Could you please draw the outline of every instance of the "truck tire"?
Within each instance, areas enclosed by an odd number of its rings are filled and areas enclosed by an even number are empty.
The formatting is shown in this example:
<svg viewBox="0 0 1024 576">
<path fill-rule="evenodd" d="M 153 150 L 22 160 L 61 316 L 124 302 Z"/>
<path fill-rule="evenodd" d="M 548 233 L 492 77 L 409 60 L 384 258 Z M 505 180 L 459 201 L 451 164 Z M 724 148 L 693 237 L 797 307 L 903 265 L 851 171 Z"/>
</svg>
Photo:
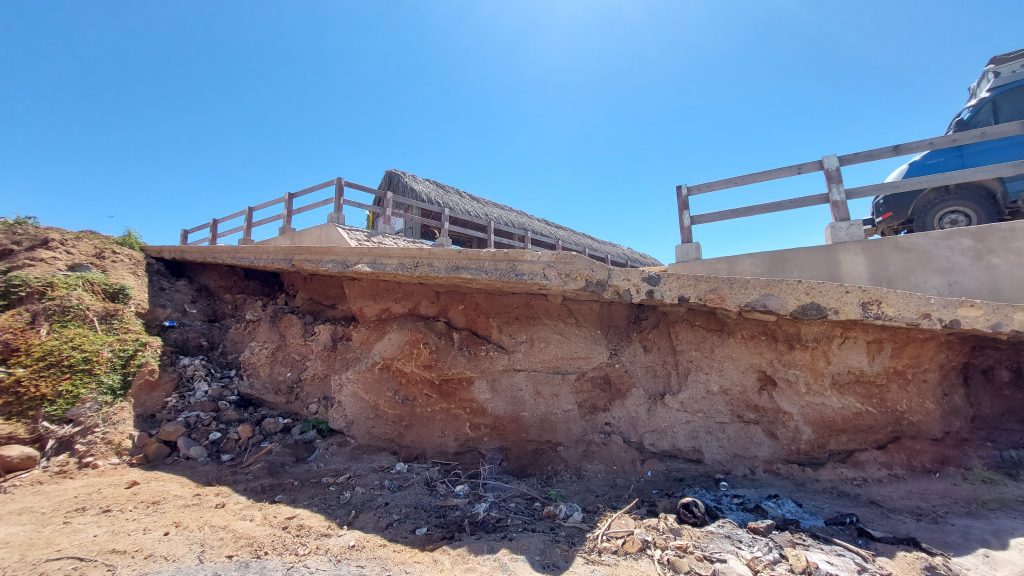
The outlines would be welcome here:
<svg viewBox="0 0 1024 576">
<path fill-rule="evenodd" d="M 970 188 L 960 188 L 935 196 L 914 209 L 913 228 L 915 232 L 931 231 L 992 223 L 999 220 L 1000 214 L 998 207 L 990 194 Z"/>
</svg>

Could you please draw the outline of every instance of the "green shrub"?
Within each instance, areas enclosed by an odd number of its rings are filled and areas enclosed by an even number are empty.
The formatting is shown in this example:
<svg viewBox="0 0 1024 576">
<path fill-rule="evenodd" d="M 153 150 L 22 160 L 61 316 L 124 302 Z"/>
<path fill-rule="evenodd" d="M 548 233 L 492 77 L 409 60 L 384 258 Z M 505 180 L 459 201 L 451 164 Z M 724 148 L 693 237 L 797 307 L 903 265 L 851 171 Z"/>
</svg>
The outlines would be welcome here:
<svg viewBox="0 0 1024 576">
<path fill-rule="evenodd" d="M 25 216 L 16 214 L 13 218 L 4 217 L 0 217 L 0 225 L 18 227 L 25 226 L 38 227 L 40 224 L 38 218 L 34 216 Z"/>
<path fill-rule="evenodd" d="M 18 272 L 0 277 L 0 311 L 4 310 L 28 299 L 43 302 L 52 301 L 70 293 L 79 292 L 91 297 L 115 304 L 126 304 L 131 300 L 132 290 L 130 286 L 111 281 L 102 273 L 95 272 L 48 275 L 40 275 Z"/>
<path fill-rule="evenodd" d="M 148 336 L 141 322 L 127 305 L 133 296 L 130 286 L 110 281 L 104 274 L 96 272 L 41 275 L 18 272 L 0 276 L 0 364 L 5 370 L 0 380 L 0 413 L 29 419 L 40 412 L 48 418 L 58 418 L 84 398 L 112 401 L 123 397 L 139 369 L 147 363 L 157 363 L 160 346 L 159 339 Z"/>
<path fill-rule="evenodd" d="M 311 431 L 315 431 L 322 436 L 328 435 L 331 431 L 331 430 L 326 420 L 321 418 L 311 418 L 304 421 L 301 426 L 301 432 L 305 433 Z"/>
<path fill-rule="evenodd" d="M 135 230 L 127 227 L 122 235 L 115 237 L 114 242 L 123 247 L 138 251 L 141 251 L 145 245 L 140 234 Z"/>
</svg>

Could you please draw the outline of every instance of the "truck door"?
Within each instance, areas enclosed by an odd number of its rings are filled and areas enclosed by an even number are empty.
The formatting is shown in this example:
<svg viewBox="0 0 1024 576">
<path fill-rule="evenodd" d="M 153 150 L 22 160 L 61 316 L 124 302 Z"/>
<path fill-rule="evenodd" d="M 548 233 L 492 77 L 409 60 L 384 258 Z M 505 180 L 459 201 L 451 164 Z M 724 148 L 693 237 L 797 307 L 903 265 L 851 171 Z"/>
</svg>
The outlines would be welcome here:
<svg viewBox="0 0 1024 576">
<path fill-rule="evenodd" d="M 1024 135 L 961 146 L 965 168 L 972 168 L 1020 160 L 1024 160 Z M 995 124 L 1024 120 L 1024 86 L 1020 86 L 993 96 L 987 105 L 992 107 L 993 120 Z M 1004 179 L 1009 200 L 1019 199 L 1024 193 L 1024 175 Z"/>
</svg>

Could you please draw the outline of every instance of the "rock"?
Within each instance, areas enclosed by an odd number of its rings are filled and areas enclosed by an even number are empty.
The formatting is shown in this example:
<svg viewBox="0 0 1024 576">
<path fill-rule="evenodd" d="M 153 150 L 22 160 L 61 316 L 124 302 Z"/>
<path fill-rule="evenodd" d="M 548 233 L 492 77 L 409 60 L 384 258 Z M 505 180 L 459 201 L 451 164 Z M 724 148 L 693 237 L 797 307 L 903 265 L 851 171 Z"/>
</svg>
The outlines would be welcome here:
<svg viewBox="0 0 1024 576">
<path fill-rule="evenodd" d="M 187 436 L 182 436 L 178 438 L 177 443 L 179 454 L 182 458 L 187 458 L 197 460 L 207 458 L 208 454 L 207 450 L 201 446 L 196 442 Z"/>
<path fill-rule="evenodd" d="M 784 314 L 786 304 L 783 299 L 773 294 L 763 294 L 758 297 L 750 301 L 743 305 L 743 309 L 764 313 L 777 314 L 779 315 Z"/>
<path fill-rule="evenodd" d="M 256 311 L 250 311 L 245 314 L 245 321 L 252 322 L 257 321 L 261 318 L 261 314 Z"/>
<path fill-rule="evenodd" d="M 673 556 L 669 558 L 667 563 L 672 573 L 681 575 L 689 573 L 689 564 L 685 558 L 682 558 Z"/>
<path fill-rule="evenodd" d="M 187 407 L 187 411 L 194 412 L 211 413 L 219 410 L 219 406 L 215 401 L 206 399 L 193 402 Z"/>
<path fill-rule="evenodd" d="M 210 433 L 208 437 L 209 441 L 213 442 L 221 438 L 224 435 L 220 432 L 218 431 L 214 431 Z"/>
<path fill-rule="evenodd" d="M 178 375 L 172 370 L 162 370 L 151 364 L 147 364 L 137 372 L 132 382 L 128 395 L 132 402 L 132 407 L 135 413 L 141 415 L 150 415 L 159 411 L 163 408 L 166 398 L 172 394 L 178 382 Z"/>
<path fill-rule="evenodd" d="M 142 455 L 146 463 L 156 463 L 161 462 L 171 454 L 172 450 L 167 445 L 160 441 L 154 441 L 144 447 L 142 451 Z"/>
<path fill-rule="evenodd" d="M 230 408 L 226 410 L 221 410 L 218 416 L 218 420 L 225 423 L 232 423 L 240 421 L 244 419 L 244 417 L 240 411 L 234 408 Z"/>
<path fill-rule="evenodd" d="M 828 311 L 820 304 L 816 302 L 811 302 L 802 304 L 796 308 L 790 313 L 790 317 L 802 320 L 821 320 L 828 317 Z"/>
<path fill-rule="evenodd" d="M 415 530 L 415 534 L 418 536 L 422 536 L 426 534 L 428 530 L 428 528 L 426 527 L 422 527 Z"/>
<path fill-rule="evenodd" d="M 136 436 L 133 445 L 135 448 L 140 449 L 144 448 L 147 445 L 153 440 L 151 436 L 144 432 L 139 432 Z"/>
<path fill-rule="evenodd" d="M 310 415 L 316 415 L 320 410 L 319 404 L 314 402 L 306 406 L 306 412 Z"/>
<path fill-rule="evenodd" d="M 752 571 L 737 558 L 730 556 L 725 564 L 719 564 L 715 566 L 714 576 L 753 576 Z"/>
<path fill-rule="evenodd" d="M 689 563 L 693 573 L 699 576 L 711 576 L 715 571 L 714 565 L 702 560 L 695 560 Z"/>
<path fill-rule="evenodd" d="M 784 549 L 784 554 L 794 574 L 801 575 L 808 573 L 809 569 L 807 559 L 801 551 L 791 548 Z"/>
<path fill-rule="evenodd" d="M 133 479 L 134 480 L 131 480 L 126 484 L 124 488 L 126 489 L 130 489 L 135 487 L 141 484 L 142 483 L 137 480 Z"/>
<path fill-rule="evenodd" d="M 246 441 L 253 437 L 254 434 L 256 434 L 256 426 L 254 426 L 252 422 L 242 422 L 239 426 L 239 444 L 245 444 Z"/>
<path fill-rule="evenodd" d="M 263 434 L 268 435 L 276 434 L 282 430 L 284 425 L 278 418 L 270 417 L 263 420 L 260 427 Z"/>
<path fill-rule="evenodd" d="M 16 444 L 12 444 L 0 447 L 0 473 L 7 474 L 31 469 L 37 466 L 42 455 L 36 450 L 30 447 Z"/>
<path fill-rule="evenodd" d="M 309 444 L 314 443 L 320 440 L 319 434 L 314 430 L 310 430 L 310 431 L 302 433 L 296 436 L 296 441 L 300 443 Z"/>
<path fill-rule="evenodd" d="M 770 520 L 761 520 L 757 521 L 753 521 L 748 523 L 746 527 L 749 532 L 758 536 L 767 537 L 771 535 L 774 530 L 776 525 L 774 521 Z"/>
<path fill-rule="evenodd" d="M 635 554 L 639 552 L 643 549 L 643 543 L 637 538 L 631 535 L 625 538 L 621 546 L 622 551 L 626 554 L 629 555 Z"/>
<path fill-rule="evenodd" d="M 175 421 L 166 422 L 161 426 L 156 436 L 158 439 L 169 442 L 175 442 L 180 437 L 187 433 L 188 429 L 184 421 L 178 420 L 173 420 Z"/>
</svg>

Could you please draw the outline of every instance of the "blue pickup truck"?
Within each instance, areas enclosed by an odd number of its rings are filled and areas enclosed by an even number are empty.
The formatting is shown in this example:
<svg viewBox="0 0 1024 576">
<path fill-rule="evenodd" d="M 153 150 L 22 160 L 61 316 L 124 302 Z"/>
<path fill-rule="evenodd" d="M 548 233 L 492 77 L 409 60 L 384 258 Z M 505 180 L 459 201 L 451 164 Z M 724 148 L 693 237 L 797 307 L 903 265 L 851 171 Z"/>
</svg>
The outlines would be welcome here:
<svg viewBox="0 0 1024 576">
<path fill-rule="evenodd" d="M 1024 175 L 911 191 L 895 193 L 875 197 L 872 204 L 872 217 L 865 220 L 866 230 L 884 236 L 983 224 L 1024 217 Z M 967 105 L 953 118 L 945 134 L 949 134 L 1015 121 L 1024 120 L 1024 49 L 996 56 L 989 60 L 977 82 L 970 86 Z M 1024 160 L 1024 135 L 930 151 L 922 154 L 897 169 L 887 178 L 887 182 L 1019 160 Z"/>
</svg>

